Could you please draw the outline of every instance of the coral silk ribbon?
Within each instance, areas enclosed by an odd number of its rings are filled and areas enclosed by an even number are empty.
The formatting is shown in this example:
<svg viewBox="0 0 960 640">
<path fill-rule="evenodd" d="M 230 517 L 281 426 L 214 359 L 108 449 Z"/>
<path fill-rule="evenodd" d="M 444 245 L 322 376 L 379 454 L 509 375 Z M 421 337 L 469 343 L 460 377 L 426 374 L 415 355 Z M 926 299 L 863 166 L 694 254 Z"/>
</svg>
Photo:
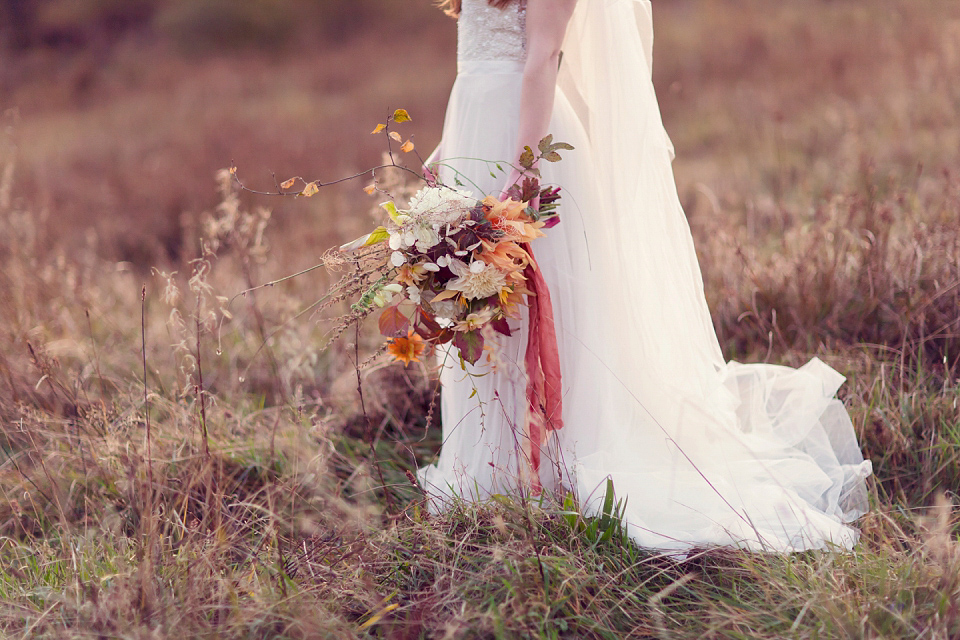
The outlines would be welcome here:
<svg viewBox="0 0 960 640">
<path fill-rule="evenodd" d="M 526 422 L 530 447 L 530 462 L 532 470 L 532 484 L 535 491 L 539 492 L 540 447 L 546 442 L 547 432 L 562 429 L 562 390 L 560 360 L 552 304 L 546 281 L 536 263 L 529 242 L 522 246 L 530 254 L 531 261 L 524 271 L 528 287 L 534 295 L 528 297 L 529 307 L 529 334 L 524 360 L 528 380 L 526 389 L 528 405 Z"/>
</svg>

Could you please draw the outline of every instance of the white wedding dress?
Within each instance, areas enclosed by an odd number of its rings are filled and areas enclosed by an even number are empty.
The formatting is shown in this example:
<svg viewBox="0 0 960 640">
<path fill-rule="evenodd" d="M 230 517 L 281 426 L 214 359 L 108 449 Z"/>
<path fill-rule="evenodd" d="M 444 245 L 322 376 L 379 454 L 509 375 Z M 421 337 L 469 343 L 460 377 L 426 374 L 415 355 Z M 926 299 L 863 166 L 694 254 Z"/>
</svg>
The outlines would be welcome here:
<svg viewBox="0 0 960 640">
<path fill-rule="evenodd" d="M 539 479 L 547 492 L 574 491 L 587 515 L 599 511 L 607 478 L 612 479 L 631 538 L 645 548 L 673 550 L 719 545 L 782 552 L 856 544 L 858 532 L 847 524 L 867 510 L 865 479 L 872 471 L 858 447 L 850 418 L 834 394 L 845 379 L 817 358 L 797 370 L 774 365 L 725 363 L 709 314 L 691 234 L 678 200 L 671 167 L 672 147 L 662 125 L 650 75 L 652 32 L 648 0 L 580 0 L 568 31 L 550 132 L 557 140 L 575 145 L 559 164 L 543 163 L 543 181 L 562 186 L 561 223 L 532 245 L 552 294 L 563 377 L 564 429 L 553 433 L 544 449 Z M 525 323 L 515 322 L 514 337 L 500 339 L 490 358 L 463 372 L 455 353 L 441 354 L 443 448 L 435 464 L 421 468 L 418 478 L 438 511 L 456 499 L 481 500 L 495 493 L 513 494 L 530 486 L 524 453 L 525 377 L 523 363 Z M 459 21 L 458 74 L 448 106 L 440 151 L 444 184 L 462 183 L 477 194 L 499 194 L 506 176 L 487 160 L 508 164 L 515 151 L 525 47 L 525 8 L 517 2 L 500 11 L 483 0 L 464 0 Z"/>
</svg>

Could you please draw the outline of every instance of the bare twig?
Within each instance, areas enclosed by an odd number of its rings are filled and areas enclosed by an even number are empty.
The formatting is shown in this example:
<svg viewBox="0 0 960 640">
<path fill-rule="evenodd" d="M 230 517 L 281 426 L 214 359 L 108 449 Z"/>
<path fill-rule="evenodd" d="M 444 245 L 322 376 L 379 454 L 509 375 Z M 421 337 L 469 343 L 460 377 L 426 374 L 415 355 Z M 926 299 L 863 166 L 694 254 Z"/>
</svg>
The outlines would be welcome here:
<svg viewBox="0 0 960 640">
<path fill-rule="evenodd" d="M 206 413 L 205 408 L 205 393 L 202 370 L 201 349 L 201 324 L 200 320 L 201 300 L 201 295 L 198 291 L 197 300 L 197 308 L 195 320 L 196 330 L 196 355 L 198 378 L 198 382 L 196 386 L 197 397 L 199 401 L 201 428 L 205 458 L 209 461 L 210 455 Z"/>
</svg>

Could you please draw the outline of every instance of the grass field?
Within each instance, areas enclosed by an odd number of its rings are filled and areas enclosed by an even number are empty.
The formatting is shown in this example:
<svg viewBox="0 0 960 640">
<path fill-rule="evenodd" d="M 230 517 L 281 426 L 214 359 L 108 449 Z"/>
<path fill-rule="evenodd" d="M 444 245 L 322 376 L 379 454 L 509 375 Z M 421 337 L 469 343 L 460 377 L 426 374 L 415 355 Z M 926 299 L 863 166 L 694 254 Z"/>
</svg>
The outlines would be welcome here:
<svg viewBox="0 0 960 640">
<path fill-rule="evenodd" d="M 960 385 L 960 4 L 945 0 L 739 0 L 655 0 L 657 87 L 667 128 L 675 144 L 678 188 L 694 233 L 715 323 L 727 358 L 798 365 L 816 354 L 848 377 L 841 393 L 875 474 L 861 545 L 850 554 L 810 552 L 786 557 L 707 550 L 682 563 L 632 547 L 616 530 L 604 541 L 559 504 L 506 499 L 429 517 L 409 473 L 439 451 L 439 427 L 428 413 L 437 388 L 427 369 L 372 362 L 358 378 L 355 365 L 375 352 L 373 331 L 328 339 L 344 304 L 314 315 L 309 308 L 339 276 L 335 265 L 241 295 L 243 291 L 319 264 L 325 251 L 369 226 L 371 204 L 358 182 L 308 199 L 282 200 L 238 194 L 220 168 L 236 165 L 250 186 L 271 188 L 276 176 L 339 177 L 378 163 L 381 148 L 368 131 L 396 106 L 409 109 L 418 150 L 428 154 L 437 141 L 453 69 L 454 26 L 424 2 L 355 23 L 346 39 L 314 25 L 281 46 L 272 35 L 304 20 L 280 14 L 257 48 L 205 42 L 172 8 L 141 30 L 83 48 L 36 47 L 7 56 L 0 72 L 0 220 L 0 635 L 24 638 L 275 638 L 351 637 L 960 638 Z M 69 35 L 72 15 L 53 1 L 43 19 Z"/>
</svg>

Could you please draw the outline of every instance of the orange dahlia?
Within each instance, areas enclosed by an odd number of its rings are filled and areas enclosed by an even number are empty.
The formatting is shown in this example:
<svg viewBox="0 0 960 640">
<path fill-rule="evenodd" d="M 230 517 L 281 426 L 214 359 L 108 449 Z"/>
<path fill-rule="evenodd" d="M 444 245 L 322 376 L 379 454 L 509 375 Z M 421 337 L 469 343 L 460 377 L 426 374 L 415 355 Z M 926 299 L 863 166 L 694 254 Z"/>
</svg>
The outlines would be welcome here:
<svg viewBox="0 0 960 640">
<path fill-rule="evenodd" d="M 426 342 L 410 328 L 406 337 L 398 337 L 390 339 L 387 346 L 387 352 L 393 356 L 396 361 L 400 361 L 407 365 L 413 362 L 420 362 L 420 358 L 426 350 Z"/>
</svg>

